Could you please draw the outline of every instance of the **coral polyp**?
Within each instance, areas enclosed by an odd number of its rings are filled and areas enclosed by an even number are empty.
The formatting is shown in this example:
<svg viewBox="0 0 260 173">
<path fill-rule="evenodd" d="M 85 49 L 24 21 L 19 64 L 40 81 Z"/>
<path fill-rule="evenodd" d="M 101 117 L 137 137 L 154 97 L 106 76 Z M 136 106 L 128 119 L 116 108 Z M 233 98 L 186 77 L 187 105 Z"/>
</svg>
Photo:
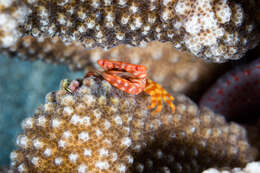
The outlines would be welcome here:
<svg viewBox="0 0 260 173">
<path fill-rule="evenodd" d="M 65 90 L 62 81 L 60 90 L 49 93 L 46 97 L 46 103 L 38 108 L 33 116 L 24 120 L 22 124 L 24 132 L 16 138 L 17 149 L 11 153 L 11 170 L 15 172 L 58 172 L 62 173 L 69 172 L 81 173 L 88 172 L 105 172 L 110 173 L 163 171 L 168 170 L 176 172 L 191 172 L 196 173 L 210 167 L 237 166 L 243 166 L 254 159 L 253 151 L 247 142 L 245 129 L 234 123 L 227 124 L 223 118 L 206 109 L 200 109 L 189 99 L 183 95 L 175 95 L 176 101 L 176 111 L 173 115 L 167 104 L 163 106 L 162 112 L 152 115 L 147 107 L 150 103 L 151 99 L 148 94 L 130 95 L 114 87 L 98 76 L 91 76 L 84 79 L 77 79 L 79 86 L 75 91 L 71 93 Z"/>
</svg>

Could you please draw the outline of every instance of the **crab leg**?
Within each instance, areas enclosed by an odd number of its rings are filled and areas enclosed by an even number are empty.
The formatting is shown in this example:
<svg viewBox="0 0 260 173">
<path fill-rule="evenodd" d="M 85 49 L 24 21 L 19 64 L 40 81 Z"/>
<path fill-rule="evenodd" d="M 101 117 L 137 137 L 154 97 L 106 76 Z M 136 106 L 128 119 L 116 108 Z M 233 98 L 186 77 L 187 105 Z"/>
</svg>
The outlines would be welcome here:
<svg viewBox="0 0 260 173">
<path fill-rule="evenodd" d="M 147 79 L 147 81 L 146 88 L 144 90 L 146 93 L 152 96 L 152 102 L 149 108 L 154 108 L 157 104 L 157 110 L 156 108 L 155 112 L 160 112 L 162 108 L 162 100 L 163 100 L 169 105 L 172 110 L 172 112 L 175 112 L 175 107 L 173 103 L 172 102 L 174 99 L 165 89 L 158 84 L 153 81 L 149 79 Z"/>
</svg>

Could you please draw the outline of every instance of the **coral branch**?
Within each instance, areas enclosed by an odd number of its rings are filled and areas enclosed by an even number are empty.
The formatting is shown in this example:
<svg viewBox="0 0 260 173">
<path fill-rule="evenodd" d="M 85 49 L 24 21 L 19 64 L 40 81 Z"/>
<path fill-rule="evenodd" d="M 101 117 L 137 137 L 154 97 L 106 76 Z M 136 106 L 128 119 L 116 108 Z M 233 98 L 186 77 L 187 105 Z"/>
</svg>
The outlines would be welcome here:
<svg viewBox="0 0 260 173">
<path fill-rule="evenodd" d="M 38 38 L 58 36 L 65 43 L 79 42 L 88 48 L 102 47 L 107 49 L 122 44 L 129 44 L 135 46 L 141 46 L 153 40 L 157 40 L 161 42 L 165 42 L 169 41 L 175 47 L 182 50 L 187 50 L 198 57 L 217 62 L 223 62 L 229 59 L 238 59 L 250 48 L 254 47 L 259 40 L 258 24 L 255 16 L 257 9 L 256 0 L 247 1 L 243 0 L 238 1 L 226 0 L 146 0 L 139 1 L 131 0 L 122 0 L 118 1 L 106 0 L 105 1 L 97 0 L 82 1 L 78 0 L 71 1 L 63 0 L 48 1 L 44 0 L 30 1 L 32 0 L 26 0 L 18 2 L 9 1 L 1 1 L 0 6 L 1 21 L 8 21 L 10 25 L 0 24 L 0 29 L 2 33 L 1 43 L 1 47 L 8 47 L 14 44 L 19 36 L 17 33 L 28 34 Z M 13 11 L 14 11 L 21 16 L 13 15 Z M 23 1 L 27 6 L 22 5 Z"/>
<path fill-rule="evenodd" d="M 28 118 L 21 124 L 25 132 L 17 137 L 18 150 L 11 152 L 12 171 L 23 172 L 76 172 L 80 173 L 89 172 L 145 172 L 170 170 L 176 172 L 199 172 L 209 167 L 238 166 L 243 166 L 254 159 L 253 151 L 247 142 L 245 130 L 237 124 L 227 124 L 223 118 L 206 109 L 200 109 L 189 99 L 183 95 L 175 95 L 176 112 L 172 115 L 170 107 L 164 105 L 161 113 L 153 115 L 147 108 L 151 101 L 149 95 L 142 93 L 136 96 L 128 94 L 111 86 L 108 82 L 97 76 L 92 76 L 78 81 L 80 86 L 71 93 L 63 88 L 63 81 L 59 91 L 50 93 L 46 97 L 46 103 L 37 109 L 34 116 Z"/>
<path fill-rule="evenodd" d="M 81 1 L 68 1 L 64 0 L 54 1 L 32 1 L 26 0 L 27 4 L 32 11 L 27 22 L 23 27 L 27 33 L 37 37 L 60 36 L 64 42 L 69 43 L 75 41 L 79 41 L 89 48 L 99 47 L 110 48 L 122 44 L 129 44 L 135 46 L 139 46 L 146 42 L 157 40 L 161 42 L 170 41 L 176 48 L 188 50 L 196 56 L 217 62 L 222 62 L 231 59 L 239 59 L 247 49 L 255 45 L 259 38 L 256 34 L 258 32 L 255 21 L 255 1 L 245 1 L 241 0 L 237 2 L 230 0 L 166 0 L 147 0 L 139 1 L 131 0 L 115 1 L 109 0 L 103 1 L 99 0 Z"/>
</svg>

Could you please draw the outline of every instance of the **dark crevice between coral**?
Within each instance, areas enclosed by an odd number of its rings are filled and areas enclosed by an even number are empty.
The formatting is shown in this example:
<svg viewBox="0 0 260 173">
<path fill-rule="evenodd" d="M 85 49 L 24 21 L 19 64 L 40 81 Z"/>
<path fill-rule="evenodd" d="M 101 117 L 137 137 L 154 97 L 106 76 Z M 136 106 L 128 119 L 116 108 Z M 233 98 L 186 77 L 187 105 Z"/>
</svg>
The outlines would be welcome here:
<svg viewBox="0 0 260 173">
<path fill-rule="evenodd" d="M 153 143 L 147 144 L 147 147 L 143 149 L 140 153 L 134 153 L 134 164 L 129 169 L 131 173 L 137 173 L 141 172 L 146 173 L 160 173 L 169 171 L 176 173 L 199 173 L 206 169 L 213 167 L 238 167 L 246 164 L 239 162 L 236 157 L 230 158 L 224 154 L 221 156 L 222 151 L 219 151 L 219 148 L 212 149 L 213 145 L 203 148 L 199 144 L 189 143 L 185 140 L 181 141 L 174 140 L 170 142 L 168 141 L 162 141 L 162 137 L 158 137 L 161 136 L 165 136 L 170 132 L 161 132 L 158 136 L 154 141 Z M 199 151 L 198 153 L 193 149 L 197 147 Z"/>
</svg>

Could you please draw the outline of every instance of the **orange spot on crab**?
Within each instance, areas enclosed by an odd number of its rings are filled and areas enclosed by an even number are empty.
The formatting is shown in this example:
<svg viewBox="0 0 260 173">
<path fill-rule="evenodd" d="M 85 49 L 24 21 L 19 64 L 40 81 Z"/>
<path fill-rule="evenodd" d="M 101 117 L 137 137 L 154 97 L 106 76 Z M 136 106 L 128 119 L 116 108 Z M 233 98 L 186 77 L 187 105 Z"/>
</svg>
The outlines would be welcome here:
<svg viewBox="0 0 260 173">
<path fill-rule="evenodd" d="M 169 105 L 172 110 L 173 114 L 175 111 L 175 107 L 173 103 L 172 102 L 174 99 L 164 88 L 155 82 L 147 78 L 147 70 L 145 66 L 141 65 L 131 64 L 123 62 L 118 61 L 114 61 L 102 59 L 97 61 L 98 65 L 104 70 L 101 74 L 110 84 L 119 89 L 130 94 L 137 95 L 143 91 L 152 96 L 152 102 L 149 108 L 151 109 L 157 107 L 155 111 L 155 113 L 157 113 L 161 111 L 163 102 L 164 101 Z M 94 73 L 87 73 L 86 76 L 92 75 Z"/>
</svg>

